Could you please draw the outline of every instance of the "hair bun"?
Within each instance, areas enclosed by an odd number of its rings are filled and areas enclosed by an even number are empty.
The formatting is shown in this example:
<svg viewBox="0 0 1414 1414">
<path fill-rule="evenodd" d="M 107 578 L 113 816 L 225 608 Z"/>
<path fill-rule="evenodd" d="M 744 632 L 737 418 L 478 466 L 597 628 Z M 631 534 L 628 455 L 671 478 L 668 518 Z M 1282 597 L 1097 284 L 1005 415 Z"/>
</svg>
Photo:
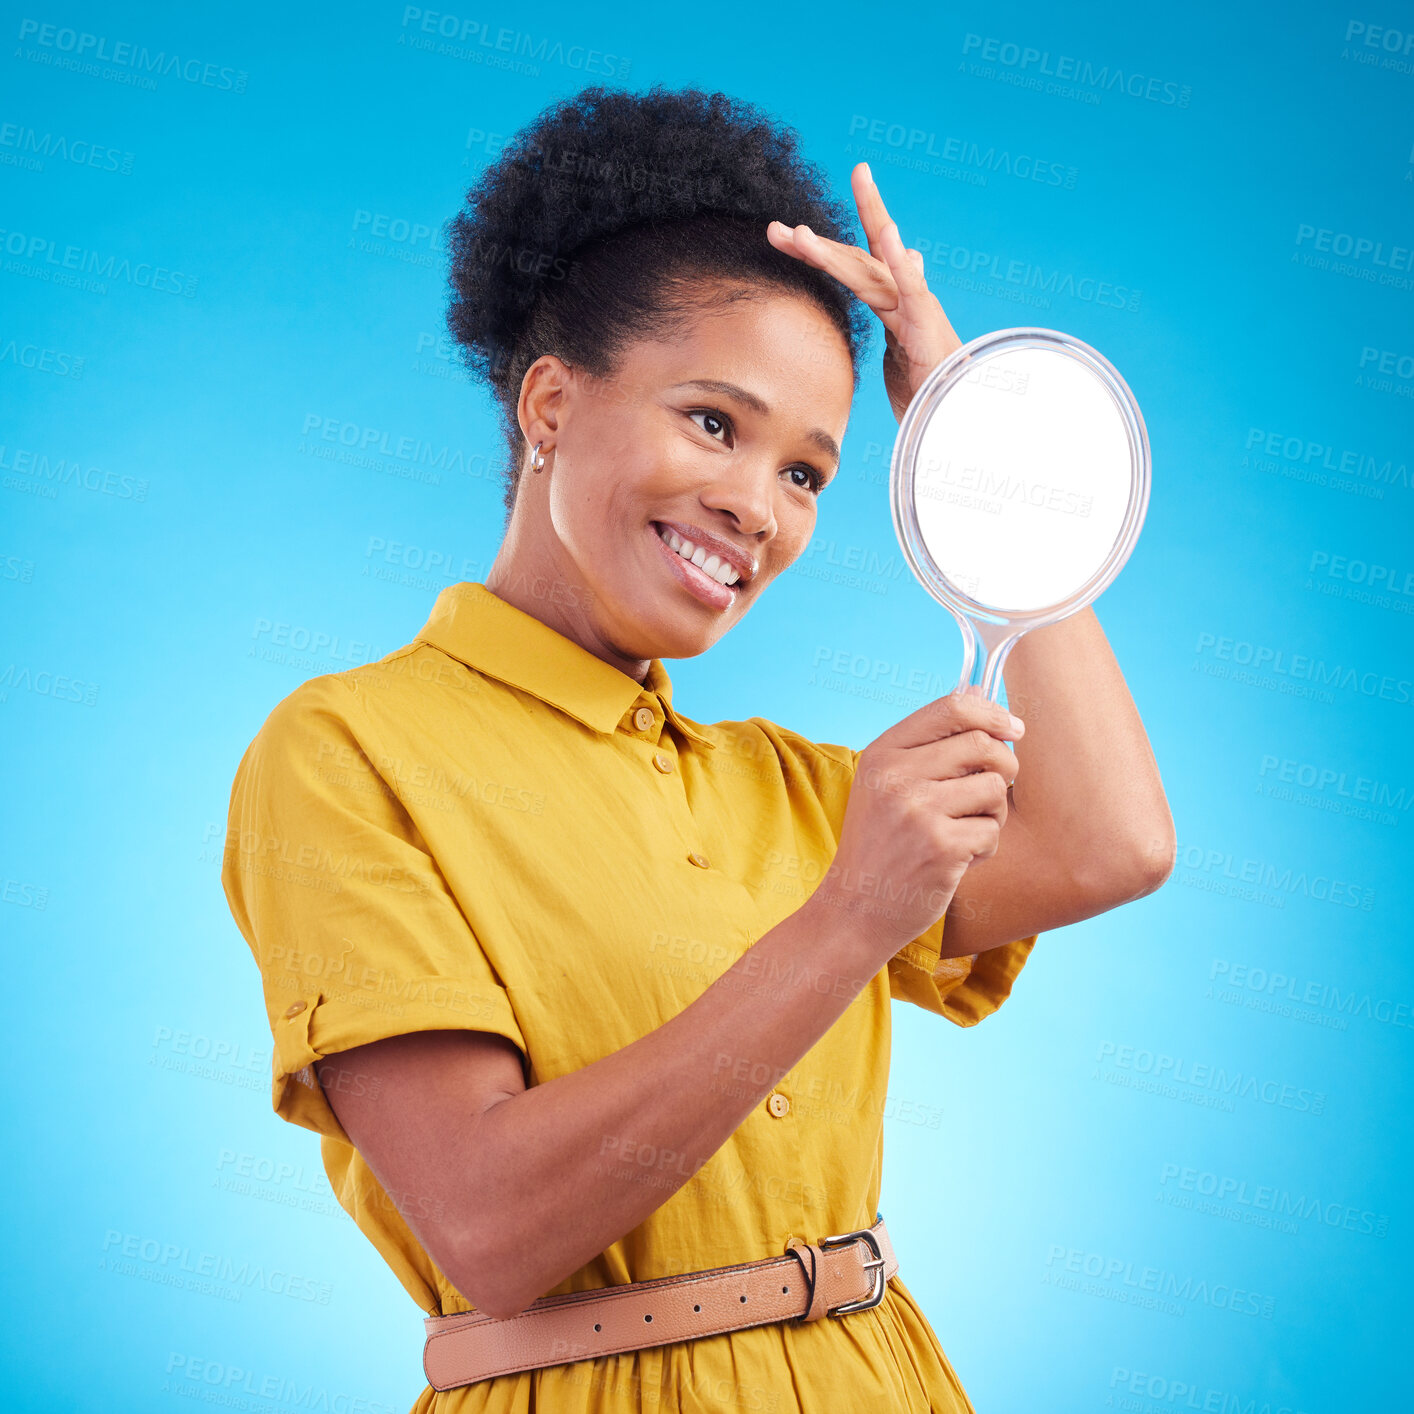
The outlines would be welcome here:
<svg viewBox="0 0 1414 1414">
<path fill-rule="evenodd" d="M 796 134 L 754 106 L 718 92 L 653 88 L 642 95 L 593 85 L 549 108 L 517 134 L 467 194 L 465 207 L 448 225 L 450 299 L 446 323 L 470 372 L 489 385 L 498 408 L 506 452 L 504 504 L 510 516 L 526 451 L 517 408 L 526 371 L 547 352 L 601 379 L 611 377 L 623 348 L 637 339 L 658 337 L 717 300 L 721 287 L 783 291 L 812 301 L 837 329 L 857 387 L 860 351 L 868 344 L 875 323 L 866 305 L 835 277 L 773 246 L 766 236 L 768 222 L 805 223 L 824 237 L 854 245 L 852 216 L 832 197 L 825 174 L 798 154 Z"/>
<path fill-rule="evenodd" d="M 519 132 L 468 192 L 464 209 L 449 223 L 451 301 L 447 321 L 473 372 L 494 384 L 501 382 L 537 299 L 546 288 L 574 277 L 575 254 L 636 225 L 679 220 L 709 211 L 759 221 L 762 229 L 773 218 L 791 225 L 804 220 L 823 235 L 854 244 L 847 212 L 827 196 L 828 184 L 817 168 L 798 155 L 796 134 L 751 104 L 716 91 L 668 90 L 658 84 L 642 95 L 593 85 L 552 106 Z"/>
</svg>

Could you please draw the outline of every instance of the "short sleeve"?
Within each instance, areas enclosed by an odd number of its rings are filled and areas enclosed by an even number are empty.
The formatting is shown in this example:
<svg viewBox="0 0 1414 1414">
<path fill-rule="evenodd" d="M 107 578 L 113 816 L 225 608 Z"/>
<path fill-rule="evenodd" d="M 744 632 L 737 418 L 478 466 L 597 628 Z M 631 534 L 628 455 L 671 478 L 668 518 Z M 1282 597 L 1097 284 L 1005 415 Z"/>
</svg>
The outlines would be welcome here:
<svg viewBox="0 0 1414 1414">
<path fill-rule="evenodd" d="M 940 957 L 941 942 L 947 915 L 894 955 L 888 965 L 891 997 L 908 1001 L 938 1014 L 960 1026 L 972 1026 L 998 1009 L 1010 994 L 1013 985 L 1040 934 L 1003 944 L 974 956 Z"/>
<path fill-rule="evenodd" d="M 275 707 L 243 756 L 233 783 L 221 878 L 230 910 L 259 967 L 272 1039 L 272 1107 L 284 1120 L 348 1143 L 313 1070 L 315 1059 L 395 1035 L 435 1029 L 465 1029 L 498 1033 L 527 1050 L 509 997 L 406 809 L 373 765 L 381 756 L 361 717 L 356 693 L 333 674 L 305 682 Z M 350 1090 L 365 1082 L 347 1076 Z"/>
<path fill-rule="evenodd" d="M 942 1016 L 960 1026 L 973 1026 L 997 1010 L 1006 1000 L 1040 933 L 969 956 L 947 957 L 940 956 L 946 914 L 889 959 L 888 970 L 891 996 L 896 1000 L 907 1001 Z M 860 751 L 828 745 L 829 752 L 849 751 L 852 767 L 856 770 Z"/>
</svg>

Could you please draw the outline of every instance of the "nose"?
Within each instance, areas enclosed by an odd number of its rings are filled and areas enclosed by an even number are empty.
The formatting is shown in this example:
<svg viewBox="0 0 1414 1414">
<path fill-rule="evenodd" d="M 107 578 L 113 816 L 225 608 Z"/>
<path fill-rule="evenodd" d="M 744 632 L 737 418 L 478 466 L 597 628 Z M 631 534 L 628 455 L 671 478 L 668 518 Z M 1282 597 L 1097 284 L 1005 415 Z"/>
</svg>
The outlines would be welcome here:
<svg viewBox="0 0 1414 1414">
<path fill-rule="evenodd" d="M 776 534 L 777 526 L 774 511 L 775 490 L 777 473 L 772 463 L 760 458 L 734 460 L 734 465 L 722 467 L 714 479 L 702 486 L 698 496 L 704 507 L 726 512 L 732 517 L 741 533 L 767 542 Z"/>
</svg>

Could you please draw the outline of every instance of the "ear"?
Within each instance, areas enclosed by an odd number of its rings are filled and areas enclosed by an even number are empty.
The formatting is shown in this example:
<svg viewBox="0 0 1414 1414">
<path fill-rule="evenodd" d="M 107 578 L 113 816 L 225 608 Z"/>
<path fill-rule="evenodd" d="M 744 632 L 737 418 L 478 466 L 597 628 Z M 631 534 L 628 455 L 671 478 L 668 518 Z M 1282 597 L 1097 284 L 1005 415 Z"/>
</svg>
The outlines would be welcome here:
<svg viewBox="0 0 1414 1414">
<path fill-rule="evenodd" d="M 548 451 L 560 429 L 572 390 L 573 370 L 554 354 L 544 354 L 527 369 L 523 379 L 517 407 L 517 419 L 528 446 L 544 443 Z"/>
</svg>

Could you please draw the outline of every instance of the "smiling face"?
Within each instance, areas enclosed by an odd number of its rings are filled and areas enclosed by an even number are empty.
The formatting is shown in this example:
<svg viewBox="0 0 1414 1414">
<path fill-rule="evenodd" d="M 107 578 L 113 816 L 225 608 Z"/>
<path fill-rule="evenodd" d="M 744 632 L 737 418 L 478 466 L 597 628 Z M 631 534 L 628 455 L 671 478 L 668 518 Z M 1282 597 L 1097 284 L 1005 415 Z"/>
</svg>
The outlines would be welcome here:
<svg viewBox="0 0 1414 1414">
<path fill-rule="evenodd" d="M 543 441 L 547 465 L 541 474 L 523 470 L 508 533 L 486 582 L 488 588 L 640 681 L 652 658 L 696 657 L 720 639 L 806 547 L 816 526 L 819 490 L 835 477 L 853 395 L 852 367 L 845 339 L 823 311 L 804 297 L 771 293 L 722 304 L 690 319 L 672 340 L 639 341 L 625 348 L 614 378 L 600 381 L 545 354 L 526 372 L 518 417 L 529 448 Z M 701 570 L 678 552 L 690 548 Z"/>
</svg>

